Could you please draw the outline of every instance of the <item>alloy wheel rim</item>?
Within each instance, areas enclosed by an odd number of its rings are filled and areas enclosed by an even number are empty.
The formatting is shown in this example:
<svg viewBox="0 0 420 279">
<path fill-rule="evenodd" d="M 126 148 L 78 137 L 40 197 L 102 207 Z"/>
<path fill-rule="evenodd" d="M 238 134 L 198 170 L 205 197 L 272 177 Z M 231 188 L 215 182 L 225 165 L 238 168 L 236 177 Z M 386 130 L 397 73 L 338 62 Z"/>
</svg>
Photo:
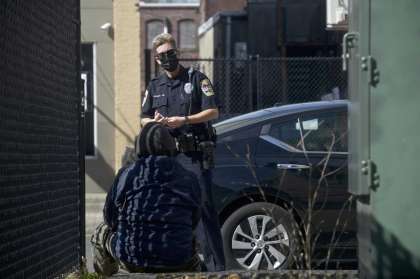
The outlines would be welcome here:
<svg viewBox="0 0 420 279">
<path fill-rule="evenodd" d="M 250 270 L 257 270 L 261 269 L 274 270 L 282 266 L 290 254 L 290 242 L 288 233 L 281 223 L 275 223 L 272 217 L 265 215 L 253 215 L 242 220 L 236 227 L 232 236 L 231 248 L 235 259 L 243 268 Z"/>
</svg>

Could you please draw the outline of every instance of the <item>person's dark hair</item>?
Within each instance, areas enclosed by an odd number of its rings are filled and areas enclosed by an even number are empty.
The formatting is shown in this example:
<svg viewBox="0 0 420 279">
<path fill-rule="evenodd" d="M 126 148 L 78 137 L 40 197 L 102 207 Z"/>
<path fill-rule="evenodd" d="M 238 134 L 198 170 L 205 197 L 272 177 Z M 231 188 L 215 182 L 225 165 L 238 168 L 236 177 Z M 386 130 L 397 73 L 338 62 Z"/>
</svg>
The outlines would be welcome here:
<svg viewBox="0 0 420 279">
<path fill-rule="evenodd" d="M 171 135 L 169 131 L 165 126 L 160 123 L 156 122 L 148 122 L 142 129 L 136 139 L 135 149 L 137 156 L 158 155 L 163 155 L 172 156 L 176 154 L 176 143 L 175 138 Z"/>
</svg>

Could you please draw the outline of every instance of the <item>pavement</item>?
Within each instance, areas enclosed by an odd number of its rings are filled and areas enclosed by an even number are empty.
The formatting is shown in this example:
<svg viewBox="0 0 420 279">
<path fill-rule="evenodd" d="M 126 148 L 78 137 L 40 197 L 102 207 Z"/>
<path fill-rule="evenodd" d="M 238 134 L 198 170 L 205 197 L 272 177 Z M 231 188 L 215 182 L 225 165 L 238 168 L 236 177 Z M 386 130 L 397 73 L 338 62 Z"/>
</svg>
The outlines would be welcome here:
<svg viewBox="0 0 420 279">
<path fill-rule="evenodd" d="M 85 240 L 86 246 L 85 244 L 86 252 L 86 262 L 87 268 L 89 272 L 94 272 L 93 267 L 92 251 L 91 249 L 90 238 L 98 224 L 103 221 L 103 214 L 102 212 L 105 201 L 106 195 L 105 193 L 100 193 L 96 194 L 90 193 L 86 193 L 85 198 L 85 214 L 86 221 L 85 234 L 86 238 Z"/>
</svg>

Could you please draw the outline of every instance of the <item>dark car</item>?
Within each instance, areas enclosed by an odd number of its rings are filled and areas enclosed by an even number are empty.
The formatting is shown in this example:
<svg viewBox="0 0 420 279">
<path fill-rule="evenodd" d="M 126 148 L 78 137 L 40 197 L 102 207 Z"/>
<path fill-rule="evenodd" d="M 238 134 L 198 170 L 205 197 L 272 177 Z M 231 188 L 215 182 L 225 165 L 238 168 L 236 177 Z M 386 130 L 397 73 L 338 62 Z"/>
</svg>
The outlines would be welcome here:
<svg viewBox="0 0 420 279">
<path fill-rule="evenodd" d="M 340 100 L 295 104 L 269 108 L 246 114 L 215 124 L 218 137 L 213 183 L 213 196 L 221 221 L 226 261 L 228 269 L 255 269 L 308 268 L 357 268 L 355 207 L 353 199 L 347 190 L 347 101 Z"/>
</svg>

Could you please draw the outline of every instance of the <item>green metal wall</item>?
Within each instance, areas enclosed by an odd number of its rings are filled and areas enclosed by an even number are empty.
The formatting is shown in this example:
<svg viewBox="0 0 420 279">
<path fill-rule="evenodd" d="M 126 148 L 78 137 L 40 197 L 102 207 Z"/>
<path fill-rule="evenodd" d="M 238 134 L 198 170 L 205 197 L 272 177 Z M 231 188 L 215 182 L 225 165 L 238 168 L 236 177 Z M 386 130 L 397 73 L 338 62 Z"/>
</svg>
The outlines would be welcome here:
<svg viewBox="0 0 420 279">
<path fill-rule="evenodd" d="M 420 0 L 352 0 L 350 32 L 356 32 L 355 38 L 350 46 L 349 72 L 351 104 L 350 113 L 350 150 L 351 154 L 350 171 L 350 191 L 358 195 L 359 235 L 359 264 L 362 278 L 376 278 L 404 276 L 420 278 L 420 190 L 420 92 L 420 22 L 419 18 Z"/>
</svg>

